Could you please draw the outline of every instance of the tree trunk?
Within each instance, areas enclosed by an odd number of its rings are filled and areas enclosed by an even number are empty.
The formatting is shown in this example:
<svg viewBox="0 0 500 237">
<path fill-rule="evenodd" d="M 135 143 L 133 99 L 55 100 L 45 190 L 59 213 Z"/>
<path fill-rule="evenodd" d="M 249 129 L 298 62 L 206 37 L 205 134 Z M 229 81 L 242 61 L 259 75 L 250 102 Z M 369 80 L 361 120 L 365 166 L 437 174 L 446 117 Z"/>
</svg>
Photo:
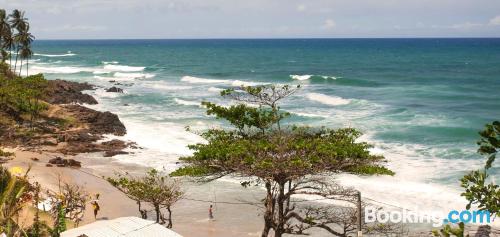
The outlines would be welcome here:
<svg viewBox="0 0 500 237">
<path fill-rule="evenodd" d="M 17 67 L 17 63 L 18 59 L 19 49 L 17 49 L 16 52 L 15 65 L 14 70 L 14 74 L 15 74 Z"/>
<path fill-rule="evenodd" d="M 160 208 L 159 204 L 153 204 L 155 209 L 156 215 L 156 223 L 159 223 L 160 221 L 160 214 L 161 216 Z"/>
<path fill-rule="evenodd" d="M 139 201 L 137 201 L 139 211 L 142 219 L 147 219 L 147 211 L 141 209 L 141 202 Z"/>
<path fill-rule="evenodd" d="M 173 226 L 172 216 L 172 212 L 170 206 L 167 207 L 168 215 L 168 223 L 167 228 L 172 228 Z"/>
<path fill-rule="evenodd" d="M 28 74 L 29 63 L 29 59 L 27 59 L 26 64 L 26 77 L 28 77 L 29 73 Z"/>
<path fill-rule="evenodd" d="M 267 195 L 265 201 L 264 225 L 264 228 L 262 232 L 261 237 L 268 237 L 269 233 L 273 226 L 273 214 L 274 204 L 272 192 L 271 188 L 272 189 L 270 181 L 266 181 L 266 182 L 265 186 L 267 191 Z"/>
<path fill-rule="evenodd" d="M 21 76 L 23 63 L 23 59 L 21 57 L 20 61 L 19 76 Z"/>
<path fill-rule="evenodd" d="M 277 225 L 275 229 L 275 237 L 282 237 L 282 236 L 285 232 L 285 222 L 286 224 L 285 215 L 285 209 L 284 207 L 286 199 L 285 197 L 285 193 L 284 191 L 286 182 L 280 182 L 278 183 L 279 187 L 279 192 L 277 200 L 278 208 L 278 221 Z"/>
</svg>

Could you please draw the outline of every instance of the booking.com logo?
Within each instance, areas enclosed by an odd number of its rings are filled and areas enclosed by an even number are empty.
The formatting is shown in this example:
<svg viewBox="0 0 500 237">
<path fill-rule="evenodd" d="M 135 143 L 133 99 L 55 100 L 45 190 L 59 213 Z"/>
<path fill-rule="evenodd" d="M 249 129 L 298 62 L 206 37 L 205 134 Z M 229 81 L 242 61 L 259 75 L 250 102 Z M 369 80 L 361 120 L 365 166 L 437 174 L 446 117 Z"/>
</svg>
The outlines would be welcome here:
<svg viewBox="0 0 500 237">
<path fill-rule="evenodd" d="M 471 223 L 485 224 L 491 222 L 491 216 L 489 211 L 478 211 L 462 210 L 464 211 L 453 210 L 446 214 L 442 212 L 434 212 L 423 214 L 416 211 L 405 210 L 401 211 L 388 211 L 370 206 L 366 206 L 364 215 L 365 223 L 371 223 L 375 222 L 382 223 L 413 223 L 411 224 L 420 223 L 427 223 L 432 224 L 433 227 L 439 227 L 445 224 L 451 223 L 454 224 L 462 222 L 466 224 Z"/>
</svg>

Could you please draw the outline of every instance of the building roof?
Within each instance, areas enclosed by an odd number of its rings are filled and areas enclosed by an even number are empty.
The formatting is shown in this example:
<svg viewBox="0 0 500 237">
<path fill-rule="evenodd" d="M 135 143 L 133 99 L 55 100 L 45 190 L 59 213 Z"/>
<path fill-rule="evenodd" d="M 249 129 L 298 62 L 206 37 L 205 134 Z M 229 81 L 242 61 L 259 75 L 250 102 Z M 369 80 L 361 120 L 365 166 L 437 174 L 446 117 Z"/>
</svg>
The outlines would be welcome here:
<svg viewBox="0 0 500 237">
<path fill-rule="evenodd" d="M 153 237 L 182 237 L 182 236 L 169 229 L 168 229 L 163 226 L 152 221 L 146 220 L 136 217 L 123 217 L 115 219 L 99 221 L 73 229 L 61 233 L 61 237 L 77 237 L 81 236 L 94 237 L 121 237 L 125 236 L 130 237 L 140 237 L 144 236 Z"/>
</svg>

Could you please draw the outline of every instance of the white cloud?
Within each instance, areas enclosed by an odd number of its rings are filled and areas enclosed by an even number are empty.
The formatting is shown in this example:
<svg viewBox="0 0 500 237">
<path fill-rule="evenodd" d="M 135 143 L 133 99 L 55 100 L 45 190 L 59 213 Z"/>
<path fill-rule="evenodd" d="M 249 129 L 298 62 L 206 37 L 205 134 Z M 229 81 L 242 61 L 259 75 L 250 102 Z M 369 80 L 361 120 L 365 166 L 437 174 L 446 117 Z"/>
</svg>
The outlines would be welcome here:
<svg viewBox="0 0 500 237">
<path fill-rule="evenodd" d="M 297 9 L 298 12 L 304 12 L 306 10 L 306 6 L 303 4 L 299 4 L 301 5 L 298 5 L 296 9 Z"/>
<path fill-rule="evenodd" d="M 500 25 L 500 15 L 499 15 L 495 17 L 490 20 L 489 23 L 491 25 Z"/>
<path fill-rule="evenodd" d="M 466 30 L 474 28 L 481 26 L 482 26 L 482 24 L 476 23 L 467 22 L 465 23 L 452 25 L 451 28 L 455 29 Z"/>
<path fill-rule="evenodd" d="M 40 29 L 41 31 L 48 32 L 70 31 L 74 31 L 76 32 L 83 31 L 92 32 L 99 31 L 103 31 L 107 29 L 108 28 L 104 26 L 84 25 L 62 25 L 64 26 L 52 27 L 48 28 L 44 28 Z"/>
<path fill-rule="evenodd" d="M 336 22 L 332 19 L 326 19 L 323 25 L 322 26 L 323 29 L 332 29 L 336 27 Z"/>
</svg>

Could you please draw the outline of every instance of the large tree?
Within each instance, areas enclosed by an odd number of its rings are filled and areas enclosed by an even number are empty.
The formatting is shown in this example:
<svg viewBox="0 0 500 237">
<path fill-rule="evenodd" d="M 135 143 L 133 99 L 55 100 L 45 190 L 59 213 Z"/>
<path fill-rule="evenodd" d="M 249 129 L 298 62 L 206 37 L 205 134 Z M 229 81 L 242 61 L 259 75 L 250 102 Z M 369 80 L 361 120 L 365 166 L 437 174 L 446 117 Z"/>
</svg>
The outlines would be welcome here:
<svg viewBox="0 0 500 237">
<path fill-rule="evenodd" d="M 16 9 L 9 15 L 10 19 L 9 18 L 10 25 L 12 30 L 16 29 L 18 33 L 18 34 L 22 32 L 26 29 L 28 28 L 28 19 L 24 17 L 25 12 L 17 9 Z M 18 59 L 19 57 L 19 50 L 20 52 L 22 46 L 21 39 L 20 37 L 16 37 L 16 35 L 15 34 L 13 38 L 14 48 L 16 52 L 16 57 L 14 65 L 14 72 L 16 72 Z"/>
<path fill-rule="evenodd" d="M 378 174 L 392 175 L 394 173 L 383 166 L 384 157 L 370 154 L 368 150 L 371 146 L 366 143 L 357 141 L 361 133 L 352 128 L 337 129 L 302 127 L 292 125 L 284 126 L 283 122 L 290 114 L 282 111 L 279 105 L 282 100 L 295 93 L 300 87 L 267 85 L 254 87 L 242 87 L 238 90 L 230 89 L 221 92 L 221 96 L 231 99 L 237 103 L 227 107 L 207 102 L 202 103 L 207 109 L 207 113 L 228 121 L 236 129 L 211 129 L 201 134 L 208 142 L 189 146 L 195 153 L 191 156 L 181 158 L 185 166 L 171 174 L 175 176 L 193 176 L 213 180 L 228 175 L 234 175 L 253 178 L 253 182 L 261 184 L 265 187 L 266 196 L 263 200 L 264 208 L 264 228 L 261 236 L 267 237 L 272 229 L 275 237 L 280 237 L 285 234 L 303 234 L 304 229 L 321 228 L 337 236 L 345 236 L 346 234 L 331 226 L 332 220 L 324 217 L 324 211 L 305 211 L 312 206 L 296 205 L 294 195 L 311 195 L 327 199 L 353 201 L 356 191 L 343 188 L 333 183 L 329 177 L 340 172 L 346 172 L 365 175 Z M 251 184 L 245 181 L 245 185 Z"/>
</svg>

